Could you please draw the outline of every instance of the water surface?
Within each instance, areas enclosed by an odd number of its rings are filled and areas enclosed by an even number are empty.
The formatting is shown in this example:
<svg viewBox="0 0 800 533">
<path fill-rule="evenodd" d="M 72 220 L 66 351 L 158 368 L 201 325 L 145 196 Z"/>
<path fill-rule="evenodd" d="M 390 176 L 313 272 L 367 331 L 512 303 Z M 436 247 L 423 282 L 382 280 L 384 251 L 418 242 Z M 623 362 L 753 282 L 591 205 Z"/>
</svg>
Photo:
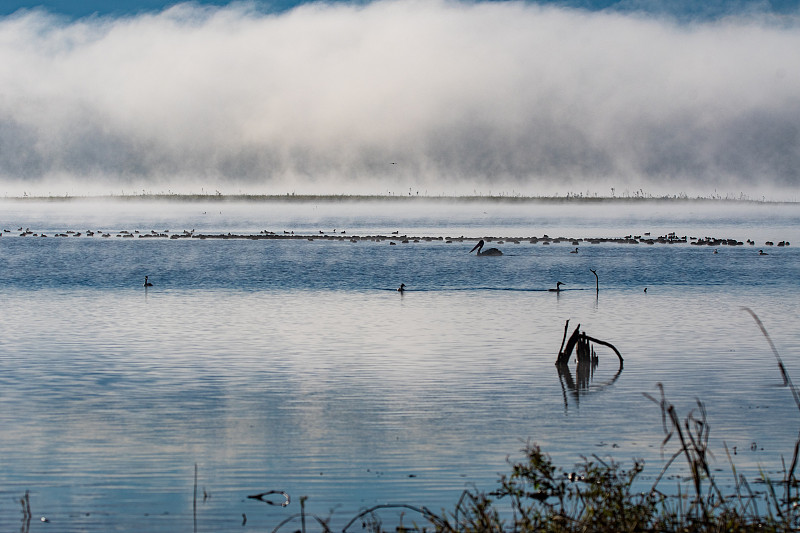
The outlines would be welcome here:
<svg viewBox="0 0 800 533">
<path fill-rule="evenodd" d="M 361 509 L 386 502 L 450 509 L 466 486 L 491 489 L 527 440 L 539 443 L 565 468 L 592 454 L 624 461 L 644 457 L 650 481 L 663 463 L 660 412 L 642 393 L 658 395 L 658 382 L 684 415 L 701 399 L 707 407 L 717 468 L 728 470 L 722 444 L 736 450 L 736 466 L 753 481 L 761 468 L 776 473 L 782 456 L 790 457 L 798 431 L 798 414 L 765 339 L 742 306 L 751 307 L 765 324 L 790 373 L 798 377 L 799 256 L 794 244 L 757 253 L 767 240 L 800 242 L 800 216 L 795 206 L 700 209 L 690 206 L 621 209 L 557 210 L 551 206 L 451 205 L 401 209 L 396 206 L 213 204 L 130 204 L 108 207 L 9 203 L 0 216 L 0 226 L 14 230 L 0 238 L 0 289 L 5 307 L 0 317 L 0 494 L 0 524 L 20 524 L 19 498 L 29 490 L 34 517 L 45 516 L 61 531 L 172 531 L 193 529 L 194 467 L 198 468 L 197 530 L 202 531 L 266 530 L 298 511 L 300 496 L 308 496 L 306 508 L 340 528 Z M 671 233 L 759 240 L 756 245 L 710 247 L 685 244 L 587 244 L 555 243 L 491 242 L 506 254 L 494 259 L 467 254 L 474 242 L 443 237 L 616 236 Z M 567 322 L 619 347 L 626 361 L 621 374 L 614 354 L 599 349 L 600 363 L 589 386 L 575 391 L 553 365 Z M 228 233 L 293 232 L 315 237 L 280 240 L 53 237 L 54 233 L 89 230 Z M 288 507 L 270 506 L 246 497 L 269 490 L 285 490 L 293 499 Z M 336 230 L 337 235 L 386 235 L 386 240 L 324 240 Z M 402 243 L 400 234 L 443 238 Z M 17 235 L 18 227 L 48 234 L 47 238 Z M 410 289 L 402 295 L 394 291 L 401 281 Z M 566 291 L 549 292 L 560 280 Z M 599 273 L 599 294 L 590 268 Z M 146 274 L 155 286 L 141 287 Z"/>
</svg>

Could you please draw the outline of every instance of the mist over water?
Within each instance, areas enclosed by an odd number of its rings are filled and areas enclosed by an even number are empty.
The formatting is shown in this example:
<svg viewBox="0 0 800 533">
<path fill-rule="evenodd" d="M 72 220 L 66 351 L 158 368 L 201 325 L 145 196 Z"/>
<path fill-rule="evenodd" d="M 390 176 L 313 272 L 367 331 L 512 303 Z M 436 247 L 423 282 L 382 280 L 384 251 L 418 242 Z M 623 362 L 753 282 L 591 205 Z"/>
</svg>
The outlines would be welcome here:
<svg viewBox="0 0 800 533">
<path fill-rule="evenodd" d="M 285 12 L 265 13 L 246 3 L 220 7 L 180 4 L 160 12 L 69 20 L 34 10 L 0 18 L 0 177 L 3 194 L 116 194 L 142 192 L 199 192 L 431 194 L 576 192 L 609 195 L 610 190 L 664 194 L 686 193 L 787 197 L 797 190 L 800 164 L 800 74 L 794 66 L 800 38 L 796 13 L 731 12 L 730 16 L 689 22 L 642 12 L 589 11 L 516 2 L 489 3 L 401 0 L 356 4 L 305 4 Z"/>
</svg>

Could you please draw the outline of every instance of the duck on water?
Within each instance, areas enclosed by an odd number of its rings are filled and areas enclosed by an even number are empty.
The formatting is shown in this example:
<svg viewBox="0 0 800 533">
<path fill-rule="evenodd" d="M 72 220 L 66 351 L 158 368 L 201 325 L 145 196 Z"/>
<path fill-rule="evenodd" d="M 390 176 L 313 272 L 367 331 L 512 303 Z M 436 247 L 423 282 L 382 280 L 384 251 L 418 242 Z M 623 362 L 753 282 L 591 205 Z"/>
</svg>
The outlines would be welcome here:
<svg viewBox="0 0 800 533">
<path fill-rule="evenodd" d="M 470 253 L 477 250 L 476 255 L 479 256 L 499 256 L 503 255 L 499 249 L 495 248 L 490 248 L 484 251 L 482 249 L 485 243 L 482 238 L 470 251 Z"/>
<path fill-rule="evenodd" d="M 550 292 L 561 292 L 560 286 L 565 284 L 559 281 L 558 280 L 556 287 L 557 288 L 551 288 L 547 290 Z"/>
</svg>

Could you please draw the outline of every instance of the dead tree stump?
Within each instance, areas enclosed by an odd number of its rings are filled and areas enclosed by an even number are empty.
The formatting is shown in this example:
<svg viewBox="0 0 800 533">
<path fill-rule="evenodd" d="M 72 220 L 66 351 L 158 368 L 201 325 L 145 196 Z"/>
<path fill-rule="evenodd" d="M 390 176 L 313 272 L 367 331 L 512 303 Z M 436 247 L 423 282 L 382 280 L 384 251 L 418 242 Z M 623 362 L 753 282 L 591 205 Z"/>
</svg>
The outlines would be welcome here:
<svg viewBox="0 0 800 533">
<path fill-rule="evenodd" d="M 555 366 L 567 366 L 573 350 L 576 352 L 576 358 L 579 366 L 588 364 L 592 364 L 596 365 L 598 358 L 591 343 L 607 346 L 613 350 L 619 359 L 619 364 L 620 370 L 623 366 L 623 359 L 619 351 L 610 343 L 591 337 L 580 331 L 580 325 L 578 325 L 567 341 L 567 336 L 569 325 L 569 320 L 567 320 L 565 326 L 564 335 Z"/>
</svg>

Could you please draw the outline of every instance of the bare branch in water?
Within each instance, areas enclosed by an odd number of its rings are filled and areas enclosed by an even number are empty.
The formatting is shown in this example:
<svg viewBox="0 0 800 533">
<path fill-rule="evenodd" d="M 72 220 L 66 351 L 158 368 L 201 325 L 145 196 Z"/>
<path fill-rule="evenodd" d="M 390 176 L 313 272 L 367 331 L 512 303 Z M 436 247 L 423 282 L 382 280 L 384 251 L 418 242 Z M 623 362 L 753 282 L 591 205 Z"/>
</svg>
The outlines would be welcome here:
<svg viewBox="0 0 800 533">
<path fill-rule="evenodd" d="M 291 500 L 289 494 L 283 491 L 277 490 L 272 490 L 253 495 L 248 495 L 247 498 L 251 499 L 255 499 L 261 501 L 270 505 L 285 507 L 289 505 Z M 284 502 L 275 502 L 269 499 L 266 499 L 266 496 L 273 495 L 275 494 L 280 495 L 284 497 Z"/>
</svg>

